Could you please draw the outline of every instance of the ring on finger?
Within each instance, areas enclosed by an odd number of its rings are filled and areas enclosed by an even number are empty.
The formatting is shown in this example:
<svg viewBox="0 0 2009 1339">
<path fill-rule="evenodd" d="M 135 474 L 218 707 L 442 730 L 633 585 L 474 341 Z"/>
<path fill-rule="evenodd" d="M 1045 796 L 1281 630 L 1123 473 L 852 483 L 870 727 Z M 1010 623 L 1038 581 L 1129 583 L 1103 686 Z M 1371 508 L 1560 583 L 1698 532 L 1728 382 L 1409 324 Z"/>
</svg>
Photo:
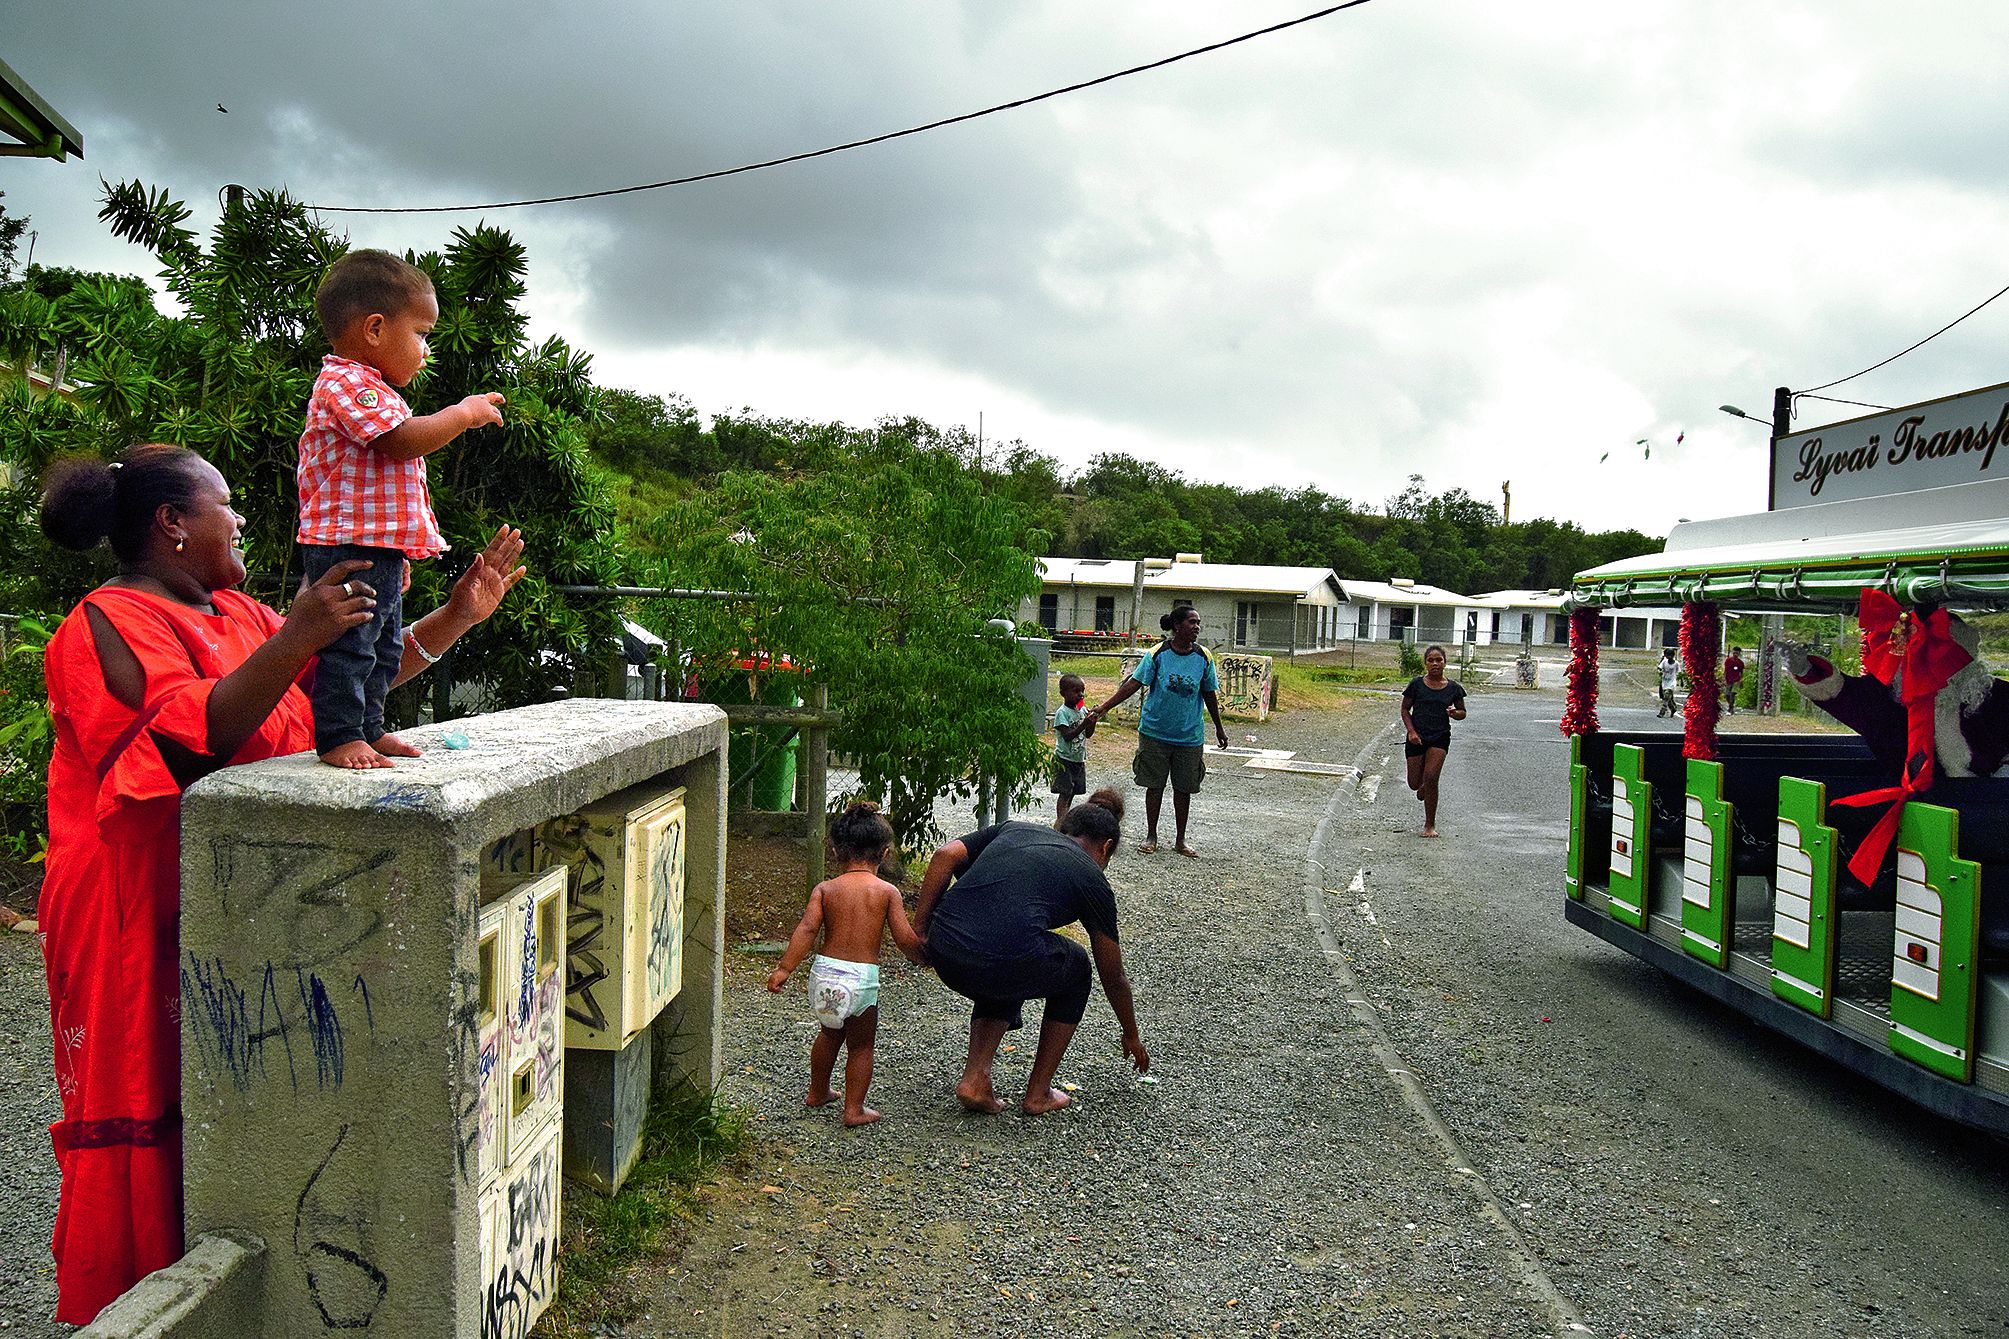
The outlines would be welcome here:
<svg viewBox="0 0 2009 1339">
<path fill-rule="evenodd" d="M 346 581 L 342 584 L 341 589 L 345 597 L 353 596 L 352 583 Z"/>
</svg>

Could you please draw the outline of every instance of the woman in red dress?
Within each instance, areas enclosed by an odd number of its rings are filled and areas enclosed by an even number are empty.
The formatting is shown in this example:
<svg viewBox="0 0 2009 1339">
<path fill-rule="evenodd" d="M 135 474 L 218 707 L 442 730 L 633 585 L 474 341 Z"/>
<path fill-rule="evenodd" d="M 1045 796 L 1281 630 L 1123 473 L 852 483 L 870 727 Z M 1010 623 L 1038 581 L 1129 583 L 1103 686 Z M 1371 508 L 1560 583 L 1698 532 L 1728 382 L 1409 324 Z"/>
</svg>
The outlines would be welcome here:
<svg viewBox="0 0 2009 1339">
<path fill-rule="evenodd" d="M 179 800 L 184 787 L 218 767 L 311 749 L 313 721 L 300 684 L 323 645 L 367 618 L 375 591 L 349 577 L 358 564 L 341 565 L 299 595 L 285 618 L 237 591 L 246 574 L 228 485 L 211 465 L 183 447 L 134 447 L 111 464 L 91 458 L 59 462 L 47 472 L 41 524 L 52 541 L 81 550 L 109 538 L 120 573 L 83 599 L 46 648 L 45 671 L 56 738 L 48 785 L 50 837 L 39 909 L 50 995 L 55 1069 L 64 1116 L 50 1131 L 63 1182 L 53 1241 L 59 1295 L 56 1320 L 82 1325 L 144 1275 L 182 1255 L 179 947 Z M 488 615 L 522 573 L 518 532 L 504 527 L 455 587 L 447 606 L 411 627 L 402 680 Z"/>
</svg>

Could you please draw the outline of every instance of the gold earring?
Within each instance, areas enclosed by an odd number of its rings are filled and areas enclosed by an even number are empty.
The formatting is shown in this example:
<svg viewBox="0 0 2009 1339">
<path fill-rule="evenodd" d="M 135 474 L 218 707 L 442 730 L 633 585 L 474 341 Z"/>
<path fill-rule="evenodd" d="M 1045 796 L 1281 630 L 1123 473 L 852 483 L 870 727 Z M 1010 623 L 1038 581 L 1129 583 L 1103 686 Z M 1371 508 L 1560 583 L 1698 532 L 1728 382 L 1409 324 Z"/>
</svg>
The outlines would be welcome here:
<svg viewBox="0 0 2009 1339">
<path fill-rule="evenodd" d="M 184 551 L 185 545 L 184 541 L 178 539 L 174 550 L 179 553 Z"/>
</svg>

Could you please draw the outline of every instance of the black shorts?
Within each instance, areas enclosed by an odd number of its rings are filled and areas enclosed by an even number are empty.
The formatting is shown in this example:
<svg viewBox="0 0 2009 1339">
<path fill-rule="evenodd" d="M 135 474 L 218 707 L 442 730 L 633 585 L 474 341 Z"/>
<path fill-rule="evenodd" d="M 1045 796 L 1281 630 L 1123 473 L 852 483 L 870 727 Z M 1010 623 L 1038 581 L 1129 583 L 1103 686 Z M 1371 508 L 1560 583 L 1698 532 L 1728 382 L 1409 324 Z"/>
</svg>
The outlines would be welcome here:
<svg viewBox="0 0 2009 1339">
<path fill-rule="evenodd" d="M 1410 742 L 1405 739 L 1405 758 L 1422 757 L 1431 749 L 1448 751 L 1451 738 L 1449 732 L 1441 734 L 1420 735 L 1420 742 Z"/>
<path fill-rule="evenodd" d="M 1022 1005 L 1029 999 L 1045 999 L 1043 1020 L 1078 1025 L 1085 1012 L 1092 982 L 1092 966 L 1088 952 L 1072 941 L 1049 931 L 1046 945 L 1025 957 L 1001 963 L 966 960 L 930 949 L 930 960 L 944 984 L 973 1002 L 972 1019 L 1005 1021 L 1009 1031 L 1023 1027 Z"/>
<path fill-rule="evenodd" d="M 1079 760 L 1069 760 L 1055 758 L 1050 789 L 1053 794 L 1070 797 L 1086 793 L 1085 761 Z"/>
</svg>

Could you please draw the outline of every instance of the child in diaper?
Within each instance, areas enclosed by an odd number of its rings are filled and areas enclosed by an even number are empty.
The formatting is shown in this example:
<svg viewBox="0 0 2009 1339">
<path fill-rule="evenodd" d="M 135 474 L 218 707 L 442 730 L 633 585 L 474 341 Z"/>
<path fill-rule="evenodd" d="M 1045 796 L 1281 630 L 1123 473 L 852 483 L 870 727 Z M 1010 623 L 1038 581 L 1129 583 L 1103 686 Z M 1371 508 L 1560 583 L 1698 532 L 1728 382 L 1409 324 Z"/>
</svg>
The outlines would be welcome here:
<svg viewBox="0 0 2009 1339">
<path fill-rule="evenodd" d="M 821 1107 L 839 1099 L 830 1083 L 839 1049 L 847 1050 L 842 1118 L 848 1127 L 879 1121 L 881 1113 L 863 1105 L 873 1068 L 882 937 L 889 928 L 898 949 L 915 964 L 923 962 L 923 945 L 908 920 L 899 890 L 876 874 L 892 843 L 892 830 L 873 803 L 858 800 L 829 824 L 829 844 L 840 872 L 817 885 L 779 963 L 766 979 L 768 991 L 779 992 L 795 969 L 810 955 L 820 928 L 823 948 L 811 962 L 809 994 L 812 1010 L 822 1029 L 812 1047 L 807 1107 Z"/>
</svg>

